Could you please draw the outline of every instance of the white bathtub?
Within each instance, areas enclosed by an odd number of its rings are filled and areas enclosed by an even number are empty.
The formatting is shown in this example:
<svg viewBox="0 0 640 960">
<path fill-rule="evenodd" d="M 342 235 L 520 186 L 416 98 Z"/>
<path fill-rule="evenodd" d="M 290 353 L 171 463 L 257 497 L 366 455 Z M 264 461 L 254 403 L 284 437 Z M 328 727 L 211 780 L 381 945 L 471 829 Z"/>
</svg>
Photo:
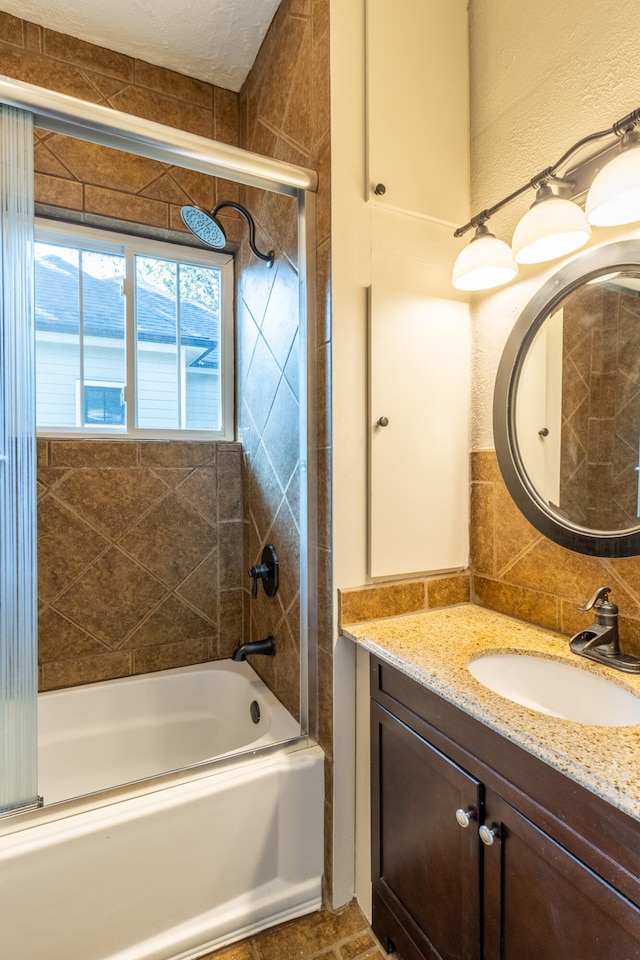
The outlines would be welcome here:
<svg viewBox="0 0 640 960">
<path fill-rule="evenodd" d="M 323 756 L 320 748 L 299 743 L 254 754 L 255 750 L 297 735 L 298 724 L 271 695 L 248 664 L 224 661 L 41 695 L 41 790 L 47 803 L 144 778 L 223 755 L 227 761 L 193 768 L 181 774 L 72 803 L 63 803 L 15 821 L 3 820 L 0 841 L 0 955 L 3 960 L 145 960 L 188 960 L 278 922 L 315 910 L 321 905 L 323 794 Z M 262 717 L 257 725 L 251 719 L 250 704 L 256 700 Z"/>
<path fill-rule="evenodd" d="M 210 759 L 297 737 L 299 726 L 263 683 L 248 663 L 226 660 L 39 694 L 38 703 L 39 748 L 38 753 L 38 784 L 46 804 L 157 775 Z M 260 713 L 259 724 L 253 723 L 250 710 L 251 701 L 257 701 Z"/>
</svg>

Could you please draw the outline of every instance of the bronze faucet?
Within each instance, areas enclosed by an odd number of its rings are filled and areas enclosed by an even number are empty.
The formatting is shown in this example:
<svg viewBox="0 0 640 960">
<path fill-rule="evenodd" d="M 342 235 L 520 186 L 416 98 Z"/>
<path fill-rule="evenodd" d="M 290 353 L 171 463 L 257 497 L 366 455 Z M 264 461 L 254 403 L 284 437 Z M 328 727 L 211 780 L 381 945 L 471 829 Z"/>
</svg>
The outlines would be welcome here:
<svg viewBox="0 0 640 960">
<path fill-rule="evenodd" d="M 640 658 L 624 654 L 620 650 L 618 628 L 618 606 L 609 600 L 610 587 L 600 587 L 586 604 L 578 608 L 582 611 L 587 611 L 593 608 L 595 622 L 573 636 L 570 641 L 570 650 L 576 654 L 625 672 L 640 673 Z"/>
</svg>

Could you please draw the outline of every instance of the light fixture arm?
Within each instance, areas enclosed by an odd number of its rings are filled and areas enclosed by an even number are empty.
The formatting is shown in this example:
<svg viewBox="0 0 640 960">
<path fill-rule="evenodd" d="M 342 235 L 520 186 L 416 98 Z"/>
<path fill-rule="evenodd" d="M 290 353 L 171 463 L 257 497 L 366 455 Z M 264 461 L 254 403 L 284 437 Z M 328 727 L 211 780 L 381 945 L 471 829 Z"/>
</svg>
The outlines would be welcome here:
<svg viewBox="0 0 640 960">
<path fill-rule="evenodd" d="M 268 263 L 270 267 L 273 266 L 274 258 L 274 251 L 272 250 L 267 253 L 263 253 L 256 247 L 255 240 L 255 223 L 252 216 L 244 206 L 234 201 L 221 201 L 211 210 L 211 215 L 214 219 L 222 208 L 231 208 L 243 215 L 247 222 L 249 227 L 249 241 L 250 247 L 254 255 L 260 259 Z"/>
<path fill-rule="evenodd" d="M 590 134 L 572 145 L 552 166 L 548 167 L 532 177 L 529 181 L 495 204 L 472 217 L 466 224 L 457 228 L 454 232 L 454 237 L 461 237 L 470 230 L 475 229 L 504 207 L 531 188 L 535 190 L 552 179 L 563 179 L 556 176 L 557 171 L 564 166 L 574 154 L 589 144 L 613 136 L 623 138 L 634 130 L 640 123 L 640 107 L 636 109 L 619 120 L 607 129 Z M 570 181 L 564 180 L 566 185 Z"/>
</svg>

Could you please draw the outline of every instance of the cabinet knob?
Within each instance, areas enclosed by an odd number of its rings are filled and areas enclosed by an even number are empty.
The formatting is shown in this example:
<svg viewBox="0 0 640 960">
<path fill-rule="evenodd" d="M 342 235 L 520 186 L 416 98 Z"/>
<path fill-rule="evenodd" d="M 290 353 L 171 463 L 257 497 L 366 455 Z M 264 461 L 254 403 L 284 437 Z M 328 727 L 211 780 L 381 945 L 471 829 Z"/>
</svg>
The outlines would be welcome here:
<svg viewBox="0 0 640 960">
<path fill-rule="evenodd" d="M 458 823 L 463 828 L 467 828 L 472 820 L 476 818 L 477 814 L 475 808 L 471 807 L 466 810 L 466 811 L 459 807 L 454 814 Z"/>
<path fill-rule="evenodd" d="M 500 834 L 499 827 L 493 827 L 491 828 L 484 824 L 479 827 L 479 835 L 482 842 L 487 846 L 493 845 L 494 841 Z"/>
<path fill-rule="evenodd" d="M 385 416 L 381 416 L 376 422 L 376 424 L 380 427 L 384 427 L 388 426 L 389 422 L 389 418 Z"/>
</svg>

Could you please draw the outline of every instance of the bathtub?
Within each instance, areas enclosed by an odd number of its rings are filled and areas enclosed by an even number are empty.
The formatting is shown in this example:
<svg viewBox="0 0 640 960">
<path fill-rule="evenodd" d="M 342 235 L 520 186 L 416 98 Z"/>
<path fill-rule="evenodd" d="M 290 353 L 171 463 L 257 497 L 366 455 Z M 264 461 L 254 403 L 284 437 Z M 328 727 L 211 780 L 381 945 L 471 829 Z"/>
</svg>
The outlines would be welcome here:
<svg viewBox="0 0 640 960">
<path fill-rule="evenodd" d="M 42 694 L 39 699 L 40 789 L 47 804 L 44 810 L 0 820 L 0 956 L 14 960 L 190 960 L 271 925 L 318 909 L 321 903 L 323 795 L 323 752 L 300 737 L 298 724 L 266 688 L 248 664 L 224 661 Z"/>
</svg>

